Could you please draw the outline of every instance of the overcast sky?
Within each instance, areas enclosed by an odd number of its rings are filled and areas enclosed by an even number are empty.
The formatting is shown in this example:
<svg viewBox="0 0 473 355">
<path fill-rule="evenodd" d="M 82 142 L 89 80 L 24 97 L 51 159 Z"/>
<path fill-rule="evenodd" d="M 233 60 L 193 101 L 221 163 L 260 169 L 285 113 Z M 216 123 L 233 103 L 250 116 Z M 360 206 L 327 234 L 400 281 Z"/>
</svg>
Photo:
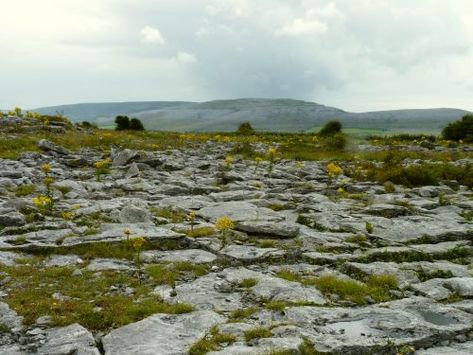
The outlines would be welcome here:
<svg viewBox="0 0 473 355">
<path fill-rule="evenodd" d="M 18 106 L 26 108 L 67 103 L 113 101 L 164 100 L 190 100 L 195 101 L 247 97 L 283 97 L 308 100 L 348 110 L 359 111 L 400 108 L 453 107 L 473 110 L 473 0 L 145 0 L 0 0 L 0 108 Z"/>
</svg>

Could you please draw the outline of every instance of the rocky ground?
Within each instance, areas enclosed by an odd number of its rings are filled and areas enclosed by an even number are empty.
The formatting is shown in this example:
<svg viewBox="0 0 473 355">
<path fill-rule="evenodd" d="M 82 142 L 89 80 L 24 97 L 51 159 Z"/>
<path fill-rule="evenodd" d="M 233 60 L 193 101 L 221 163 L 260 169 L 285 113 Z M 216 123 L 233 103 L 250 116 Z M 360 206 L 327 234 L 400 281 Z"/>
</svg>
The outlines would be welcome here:
<svg viewBox="0 0 473 355">
<path fill-rule="evenodd" d="M 98 180 L 94 163 L 107 157 L 88 148 L 73 154 L 47 141 L 41 141 L 42 153 L 25 153 L 17 160 L 0 160 L 0 354 L 204 354 L 430 354 L 473 354 L 473 260 L 472 237 L 473 194 L 468 188 L 451 183 L 409 189 L 398 185 L 391 189 L 375 183 L 353 181 L 342 174 L 328 176 L 326 162 L 297 162 L 286 160 L 259 162 L 225 158 L 231 144 L 207 143 L 197 149 L 150 152 L 124 150 L 111 152 L 111 166 L 103 170 Z M 39 194 L 53 198 L 50 206 L 32 202 Z"/>
</svg>

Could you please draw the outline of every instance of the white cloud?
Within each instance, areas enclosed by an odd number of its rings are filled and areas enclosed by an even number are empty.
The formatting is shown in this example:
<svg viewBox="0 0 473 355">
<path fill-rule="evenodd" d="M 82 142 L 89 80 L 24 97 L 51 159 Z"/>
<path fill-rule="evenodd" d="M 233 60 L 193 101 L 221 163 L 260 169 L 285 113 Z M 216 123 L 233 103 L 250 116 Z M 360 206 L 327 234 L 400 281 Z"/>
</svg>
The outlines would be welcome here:
<svg viewBox="0 0 473 355">
<path fill-rule="evenodd" d="M 289 24 L 275 31 L 276 36 L 282 36 L 286 35 L 290 36 L 313 35 L 322 34 L 326 33 L 328 28 L 326 23 L 321 22 L 317 20 L 309 20 L 298 18 L 296 18 Z"/>
<path fill-rule="evenodd" d="M 176 61 L 180 64 L 188 65 L 195 64 L 199 61 L 197 59 L 193 54 L 181 51 L 179 51 L 176 57 Z"/>
<path fill-rule="evenodd" d="M 143 42 L 149 44 L 163 44 L 166 42 L 165 41 L 159 29 L 151 27 L 152 26 L 146 26 L 140 31 L 142 43 Z"/>
</svg>

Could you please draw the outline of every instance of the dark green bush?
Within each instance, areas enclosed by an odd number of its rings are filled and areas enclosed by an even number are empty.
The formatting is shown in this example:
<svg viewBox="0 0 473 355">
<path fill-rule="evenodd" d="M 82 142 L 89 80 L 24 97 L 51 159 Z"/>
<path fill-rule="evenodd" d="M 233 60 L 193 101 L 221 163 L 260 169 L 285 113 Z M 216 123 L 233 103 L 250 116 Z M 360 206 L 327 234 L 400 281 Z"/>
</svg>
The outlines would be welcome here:
<svg viewBox="0 0 473 355">
<path fill-rule="evenodd" d="M 120 116 L 116 116 L 115 121 L 116 127 L 115 129 L 119 131 L 124 130 L 132 130 L 141 131 L 145 130 L 145 129 L 142 123 L 139 119 L 135 118 L 130 119 L 128 116 L 124 116 L 118 115 Z"/>
<path fill-rule="evenodd" d="M 237 133 L 241 135 L 250 135 L 255 134 L 255 132 L 250 123 L 251 122 L 245 122 L 240 124 L 237 130 Z"/>
<path fill-rule="evenodd" d="M 116 126 L 115 130 L 119 131 L 122 130 L 128 130 L 130 127 L 130 120 L 128 116 L 124 116 L 118 115 L 120 116 L 116 116 L 115 121 Z"/>
<path fill-rule="evenodd" d="M 341 133 L 342 128 L 342 124 L 338 121 L 333 120 L 326 123 L 318 133 L 319 136 L 332 136 Z"/>
<path fill-rule="evenodd" d="M 449 163 L 441 164 L 430 164 L 426 163 L 417 165 L 403 166 L 399 164 L 384 163 L 382 167 L 371 166 L 368 170 L 365 179 L 377 181 L 383 183 L 389 181 L 396 184 L 401 184 L 410 187 L 414 187 L 432 185 L 436 185 L 443 180 L 454 180 L 461 184 L 469 187 L 473 187 L 473 169 L 471 165 L 463 166 L 457 166 Z"/>
<path fill-rule="evenodd" d="M 447 140 L 457 141 L 462 140 L 466 142 L 473 142 L 473 114 L 463 116 L 461 120 L 456 121 L 449 124 L 443 129 L 442 133 L 442 137 Z"/>
<path fill-rule="evenodd" d="M 135 118 L 132 118 L 130 121 L 130 125 L 129 129 L 132 130 L 141 131 L 145 130 L 145 129 L 142 123 L 139 119 Z"/>
</svg>

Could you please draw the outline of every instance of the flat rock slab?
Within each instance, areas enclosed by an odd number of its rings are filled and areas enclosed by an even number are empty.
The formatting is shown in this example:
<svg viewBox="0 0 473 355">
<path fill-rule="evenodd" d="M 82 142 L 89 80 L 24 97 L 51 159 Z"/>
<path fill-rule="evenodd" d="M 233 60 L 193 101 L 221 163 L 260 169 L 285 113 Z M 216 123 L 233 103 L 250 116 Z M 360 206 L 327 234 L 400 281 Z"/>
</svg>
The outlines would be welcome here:
<svg viewBox="0 0 473 355">
<path fill-rule="evenodd" d="M 414 355 L 469 355 L 473 354 L 473 341 L 469 341 L 464 343 L 454 344 L 447 346 L 434 347 L 427 349 L 420 350 L 416 351 Z"/>
<path fill-rule="evenodd" d="M 252 293 L 258 298 L 267 300 L 293 302 L 307 302 L 321 305 L 326 303 L 321 293 L 313 287 L 301 285 L 301 283 L 289 281 L 273 276 L 254 271 L 242 267 L 240 268 L 230 268 L 223 271 L 220 275 L 224 277 L 230 284 L 237 285 L 245 279 L 252 279 L 256 280 L 256 284 L 247 290 Z"/>
<path fill-rule="evenodd" d="M 37 354 L 44 355 L 60 355 L 64 354 L 87 355 L 100 355 L 100 353 L 96 346 L 94 336 L 86 329 L 78 324 L 73 324 L 65 327 L 49 329 L 45 332 L 46 340 L 44 344 L 37 350 Z"/>
<path fill-rule="evenodd" d="M 259 221 L 244 221 L 237 224 L 236 229 L 252 234 L 273 236 L 283 238 L 294 238 L 299 234 L 300 226 L 294 223 L 288 222 Z"/>
<path fill-rule="evenodd" d="M 46 267 L 59 267 L 74 266 L 80 264 L 84 262 L 79 256 L 75 255 L 50 255 L 42 264 Z"/>
<path fill-rule="evenodd" d="M 227 202 L 217 203 L 211 206 L 205 207 L 199 210 L 198 214 L 209 221 L 214 222 L 219 218 L 225 216 L 236 222 L 249 221 L 264 221 L 262 220 L 280 221 L 284 219 L 284 217 L 278 214 L 269 208 L 259 207 L 248 202 L 233 201 L 231 202 Z"/>
<path fill-rule="evenodd" d="M 356 308 L 350 308 L 298 307 L 286 308 L 285 312 L 287 321 L 303 329 L 303 333 L 309 340 L 315 344 L 316 350 L 321 352 L 351 354 L 384 353 L 394 346 L 412 345 L 416 348 L 423 348 L 432 346 L 442 340 L 450 339 L 453 334 L 465 334 L 470 331 L 473 315 L 460 311 L 451 306 L 433 303 L 430 299 L 413 297 L 413 298 L 395 301 L 379 305 Z"/>
<path fill-rule="evenodd" d="M 7 266 L 12 266 L 16 264 L 16 260 L 19 259 L 24 258 L 27 256 L 24 254 L 16 253 L 14 252 L 0 251 L 0 264 Z"/>
<path fill-rule="evenodd" d="M 194 264 L 203 264 L 212 263 L 217 260 L 217 256 L 209 252 L 199 249 L 187 249 L 185 250 L 165 251 L 161 251 L 155 250 L 145 251 L 140 254 L 141 260 L 148 263 L 171 262 L 190 262 Z"/>
<path fill-rule="evenodd" d="M 212 326 L 225 322 L 226 318 L 212 311 L 197 311 L 192 313 L 177 315 L 171 315 L 157 314 L 144 319 L 140 321 L 114 330 L 102 339 L 105 352 L 106 355 L 154 355 L 158 354 L 175 355 L 180 355 L 187 354 L 189 347 L 196 341 L 203 337 Z"/>
<path fill-rule="evenodd" d="M 87 267 L 87 270 L 94 271 L 102 271 L 106 270 L 117 271 L 131 271 L 135 269 L 135 266 L 131 262 L 118 260 L 114 259 L 108 259 L 103 258 L 99 259 L 93 259 Z"/>
<path fill-rule="evenodd" d="M 169 229 L 157 227 L 153 224 L 106 224 L 102 225 L 102 232 L 95 235 L 80 237 L 73 237 L 65 239 L 62 245 L 65 246 L 71 246 L 85 243 L 108 242 L 121 242 L 128 239 L 124 232 L 125 230 L 129 230 L 131 233 L 129 238 L 131 239 L 135 237 L 142 237 L 151 242 L 162 240 L 177 239 L 181 239 L 185 237 L 185 235 L 177 233 Z"/>
<path fill-rule="evenodd" d="M 444 285 L 445 286 L 450 289 L 454 291 L 458 294 L 463 297 L 473 297 L 473 277 L 460 277 L 458 278 L 452 278 L 445 280 Z"/>
<path fill-rule="evenodd" d="M 219 251 L 220 255 L 246 263 L 253 262 L 258 262 L 262 261 L 283 259 L 287 253 L 286 251 L 275 248 L 261 248 L 247 245 L 243 245 L 231 244 Z"/>
<path fill-rule="evenodd" d="M 10 329 L 16 328 L 20 328 L 22 327 L 22 323 L 23 317 L 18 315 L 15 311 L 10 308 L 8 304 L 1 302 L 0 303 L 0 324 L 2 324 L 6 326 Z"/>
</svg>

